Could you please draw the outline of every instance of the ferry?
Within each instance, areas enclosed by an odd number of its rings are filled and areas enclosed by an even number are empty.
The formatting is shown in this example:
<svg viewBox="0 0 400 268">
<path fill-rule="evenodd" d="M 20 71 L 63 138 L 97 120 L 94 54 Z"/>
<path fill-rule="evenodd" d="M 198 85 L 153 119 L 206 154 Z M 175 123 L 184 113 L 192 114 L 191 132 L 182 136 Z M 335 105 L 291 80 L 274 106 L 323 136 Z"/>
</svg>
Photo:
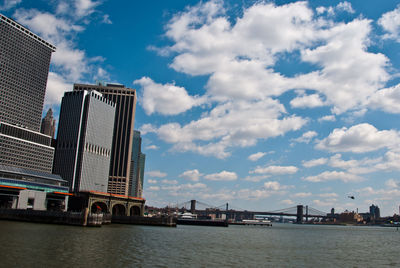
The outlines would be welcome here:
<svg viewBox="0 0 400 268">
<path fill-rule="evenodd" d="M 188 213 L 190 212 L 185 212 L 185 213 L 178 215 L 178 219 L 197 219 L 197 215 L 196 214 Z"/>
<path fill-rule="evenodd" d="M 272 225 L 271 221 L 263 219 L 257 219 L 253 220 L 242 220 L 242 224 L 245 225 L 251 225 L 268 226 L 272 226 Z"/>
<path fill-rule="evenodd" d="M 224 220 L 214 220 L 202 219 L 198 219 L 197 215 L 187 212 L 186 213 L 180 214 L 178 215 L 177 222 L 178 225 L 182 224 L 183 225 L 196 225 L 209 226 L 213 226 L 228 227 L 228 222 Z"/>
</svg>

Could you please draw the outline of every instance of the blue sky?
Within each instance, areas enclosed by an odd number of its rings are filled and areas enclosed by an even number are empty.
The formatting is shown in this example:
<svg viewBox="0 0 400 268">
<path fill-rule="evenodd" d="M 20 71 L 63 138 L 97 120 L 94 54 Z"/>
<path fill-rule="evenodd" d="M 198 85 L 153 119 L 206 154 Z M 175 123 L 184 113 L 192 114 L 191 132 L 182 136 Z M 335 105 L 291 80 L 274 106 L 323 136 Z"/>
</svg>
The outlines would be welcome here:
<svg viewBox="0 0 400 268">
<path fill-rule="evenodd" d="M 77 0 L 73 1 L 7 0 L 0 6 L 1 13 L 14 19 L 57 46 L 57 51 L 53 54 L 46 94 L 45 108 L 51 107 L 58 113 L 60 101 L 64 91 L 71 91 L 73 83 L 117 82 L 136 89 L 138 93 L 135 128 L 141 130 L 146 161 L 144 195 L 149 205 L 162 206 L 171 205 L 193 199 L 216 205 L 228 202 L 235 207 L 260 210 L 273 210 L 303 204 L 325 211 L 335 207 L 337 211 L 352 210 L 367 211 L 370 204 L 377 204 L 385 216 L 398 213 L 400 202 L 400 44 L 400 5 L 395 1 L 190 1 L 111 1 Z"/>
</svg>

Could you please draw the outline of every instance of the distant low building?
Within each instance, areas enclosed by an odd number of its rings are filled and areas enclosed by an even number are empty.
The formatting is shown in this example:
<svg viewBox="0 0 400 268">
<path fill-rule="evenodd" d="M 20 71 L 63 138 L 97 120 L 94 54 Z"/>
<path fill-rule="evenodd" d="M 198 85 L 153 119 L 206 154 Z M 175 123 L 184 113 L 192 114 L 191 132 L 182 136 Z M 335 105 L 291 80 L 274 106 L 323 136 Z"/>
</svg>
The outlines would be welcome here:
<svg viewBox="0 0 400 268">
<path fill-rule="evenodd" d="M 338 221 L 345 223 L 356 223 L 361 222 L 363 221 L 363 217 L 359 214 L 354 212 L 354 211 L 351 212 L 347 210 L 340 214 L 339 213 L 339 217 Z"/>
</svg>

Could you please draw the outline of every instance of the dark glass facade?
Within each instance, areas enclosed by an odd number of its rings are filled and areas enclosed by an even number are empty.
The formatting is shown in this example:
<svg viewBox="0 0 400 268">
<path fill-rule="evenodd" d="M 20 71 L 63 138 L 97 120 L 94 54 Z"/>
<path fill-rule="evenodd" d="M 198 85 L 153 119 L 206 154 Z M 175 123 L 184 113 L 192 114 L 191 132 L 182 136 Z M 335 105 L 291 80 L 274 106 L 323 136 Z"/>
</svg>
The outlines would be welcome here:
<svg viewBox="0 0 400 268">
<path fill-rule="evenodd" d="M 140 135 L 140 132 L 135 130 L 134 132 L 132 144 L 132 154 L 131 169 L 130 176 L 131 178 L 129 186 L 129 195 L 135 197 L 142 197 L 145 162 L 145 155 L 141 151 L 141 147 L 142 139 Z"/>
</svg>

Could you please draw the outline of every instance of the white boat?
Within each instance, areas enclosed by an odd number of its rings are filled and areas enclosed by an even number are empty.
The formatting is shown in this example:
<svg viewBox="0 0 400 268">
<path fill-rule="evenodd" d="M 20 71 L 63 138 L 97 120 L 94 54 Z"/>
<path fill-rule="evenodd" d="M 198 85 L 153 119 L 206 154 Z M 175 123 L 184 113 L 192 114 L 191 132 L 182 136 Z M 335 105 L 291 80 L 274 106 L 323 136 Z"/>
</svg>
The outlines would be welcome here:
<svg viewBox="0 0 400 268">
<path fill-rule="evenodd" d="M 177 218 L 182 219 L 197 219 L 197 215 L 196 214 L 188 213 L 190 212 L 186 212 L 177 216 L 179 217 Z"/>
<path fill-rule="evenodd" d="M 242 223 L 245 225 L 259 225 L 268 226 L 272 226 L 272 225 L 271 221 L 267 220 L 255 219 L 257 220 L 242 220 Z"/>
</svg>

